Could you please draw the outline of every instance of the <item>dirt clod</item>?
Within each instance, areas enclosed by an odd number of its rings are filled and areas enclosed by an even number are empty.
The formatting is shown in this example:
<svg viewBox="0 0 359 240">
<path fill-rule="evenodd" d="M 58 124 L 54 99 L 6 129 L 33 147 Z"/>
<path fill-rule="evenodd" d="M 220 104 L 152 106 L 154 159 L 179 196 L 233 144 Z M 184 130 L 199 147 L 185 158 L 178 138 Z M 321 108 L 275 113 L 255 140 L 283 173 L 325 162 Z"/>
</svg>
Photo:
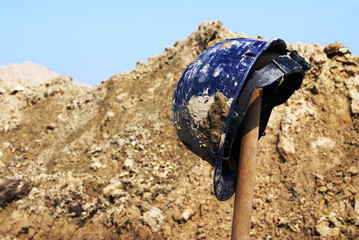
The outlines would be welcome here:
<svg viewBox="0 0 359 240">
<path fill-rule="evenodd" d="M 200 131 L 210 140 L 212 144 L 218 145 L 220 141 L 221 136 L 224 124 L 229 111 L 230 105 L 230 104 L 227 99 L 222 93 L 219 92 L 215 94 L 214 101 L 211 105 L 208 111 L 207 116 L 205 119 L 200 122 L 199 127 Z"/>
</svg>

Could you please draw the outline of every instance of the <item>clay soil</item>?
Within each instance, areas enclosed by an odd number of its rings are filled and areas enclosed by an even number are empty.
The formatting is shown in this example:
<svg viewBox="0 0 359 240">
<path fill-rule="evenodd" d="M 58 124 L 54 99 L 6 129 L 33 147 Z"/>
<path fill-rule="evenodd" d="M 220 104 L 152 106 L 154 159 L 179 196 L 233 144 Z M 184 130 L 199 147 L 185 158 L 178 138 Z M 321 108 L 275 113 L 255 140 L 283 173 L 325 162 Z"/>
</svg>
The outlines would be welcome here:
<svg viewBox="0 0 359 240">
<path fill-rule="evenodd" d="M 115 75 L 98 85 L 87 87 L 76 85 L 70 77 L 61 76 L 36 86 L 4 79 L 0 80 L 0 238 L 5 239 L 230 239 L 234 197 L 223 203 L 215 198 L 212 184 L 213 168 L 184 147 L 177 137 L 171 119 L 171 106 L 174 89 L 185 68 L 206 48 L 227 38 L 247 37 L 222 28 L 220 22 L 204 23 L 186 39 L 176 42 L 159 56 L 150 57 L 146 63 L 139 62 L 133 71 Z M 311 63 L 312 68 L 306 75 L 301 88 L 285 103 L 274 110 L 266 130 L 266 134 L 259 142 L 251 235 L 252 239 L 359 239 L 359 58 L 351 54 L 350 50 L 339 43 L 333 43 L 325 47 L 314 44 L 288 44 L 289 48 L 296 50 Z"/>
</svg>

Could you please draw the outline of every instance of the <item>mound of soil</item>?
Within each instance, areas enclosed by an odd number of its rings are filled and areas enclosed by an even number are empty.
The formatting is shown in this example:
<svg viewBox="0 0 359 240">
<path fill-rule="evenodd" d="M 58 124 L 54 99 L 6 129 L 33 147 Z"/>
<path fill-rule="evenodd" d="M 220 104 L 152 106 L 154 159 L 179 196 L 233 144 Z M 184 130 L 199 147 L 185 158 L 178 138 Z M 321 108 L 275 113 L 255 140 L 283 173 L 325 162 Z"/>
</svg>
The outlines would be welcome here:
<svg viewBox="0 0 359 240">
<path fill-rule="evenodd" d="M 30 85 L 38 85 L 54 78 L 59 77 L 59 75 L 47 68 L 37 64 L 28 61 L 23 63 L 17 64 L 9 64 L 4 66 L 0 66 L 0 79 L 4 80 L 9 81 L 21 82 Z"/>
<path fill-rule="evenodd" d="M 0 237 L 25 239 L 230 239 L 234 197 L 225 202 L 219 202 L 214 196 L 212 182 L 213 170 L 210 165 L 187 150 L 177 138 L 171 119 L 171 106 L 174 89 L 185 68 L 206 48 L 227 38 L 247 37 L 222 28 L 220 22 L 204 22 L 187 39 L 178 41 L 161 55 L 149 58 L 147 63 L 139 62 L 133 71 L 116 75 L 94 87 L 83 87 L 74 83 L 70 77 L 57 77 L 36 87 L 3 79 L 0 83 L 0 140 Z M 314 44 L 288 44 L 289 48 L 296 50 L 311 63 L 312 69 L 307 73 L 302 86 L 288 101 L 274 110 L 266 130 L 267 135 L 260 140 L 252 220 L 252 239 L 359 239 L 359 233 L 359 58 L 351 54 L 350 50 L 339 43 L 334 43 L 324 47 Z"/>
</svg>

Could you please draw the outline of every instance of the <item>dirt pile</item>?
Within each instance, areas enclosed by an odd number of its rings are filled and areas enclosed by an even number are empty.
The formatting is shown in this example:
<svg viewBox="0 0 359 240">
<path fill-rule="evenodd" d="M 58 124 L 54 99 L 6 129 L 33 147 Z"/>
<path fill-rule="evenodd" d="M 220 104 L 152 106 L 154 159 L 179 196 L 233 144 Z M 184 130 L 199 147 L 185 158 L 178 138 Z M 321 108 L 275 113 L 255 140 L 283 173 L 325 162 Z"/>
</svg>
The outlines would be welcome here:
<svg viewBox="0 0 359 240">
<path fill-rule="evenodd" d="M 0 66 L 0 78 L 7 81 L 11 81 L 20 82 L 30 85 L 38 85 L 54 78 L 59 77 L 59 75 L 49 69 L 37 64 L 28 61 L 20 64 L 9 64 L 5 66 Z"/>
<path fill-rule="evenodd" d="M 220 202 L 214 197 L 212 184 L 213 170 L 209 164 L 189 152 L 178 140 L 171 121 L 171 106 L 174 89 L 183 71 L 205 48 L 224 39 L 243 36 L 222 28 L 220 22 L 202 23 L 198 30 L 182 41 L 178 41 L 161 55 L 149 58 L 147 63 L 138 63 L 136 69 L 130 72 L 112 76 L 109 80 L 91 88 L 75 85 L 70 77 L 58 77 L 37 87 L 0 81 L 0 159 L 0 236 L 21 239 L 225 239 L 230 238 L 233 203 L 233 198 L 225 202 Z M 296 92 L 288 102 L 274 110 L 267 128 L 267 135 L 260 140 L 252 223 L 252 239 L 325 239 L 330 238 L 355 239 L 359 238 L 359 67 L 359 59 L 339 43 L 334 43 L 324 47 L 314 44 L 289 44 L 290 48 L 295 49 L 312 64 L 312 68 L 307 75 L 300 90 Z"/>
</svg>

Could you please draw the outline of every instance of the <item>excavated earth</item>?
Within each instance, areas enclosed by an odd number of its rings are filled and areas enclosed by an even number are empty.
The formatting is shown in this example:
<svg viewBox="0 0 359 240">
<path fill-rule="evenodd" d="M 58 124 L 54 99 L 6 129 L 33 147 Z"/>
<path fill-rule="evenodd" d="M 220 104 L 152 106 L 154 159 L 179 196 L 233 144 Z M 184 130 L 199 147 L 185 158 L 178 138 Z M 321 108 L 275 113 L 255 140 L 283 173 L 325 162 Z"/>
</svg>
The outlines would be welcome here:
<svg viewBox="0 0 359 240">
<path fill-rule="evenodd" d="M 213 167 L 187 150 L 177 138 L 171 119 L 171 106 L 174 89 L 185 68 L 206 48 L 227 38 L 247 37 L 222 28 L 220 22 L 204 22 L 187 39 L 178 41 L 171 47 L 167 47 L 163 54 L 149 58 L 147 63 L 139 62 L 135 70 L 115 75 L 98 85 L 91 87 L 80 86 L 65 76 L 55 78 L 40 85 L 34 85 L 1 79 L 0 87 L 0 238 L 5 239 L 230 239 L 234 197 L 223 203 L 215 198 L 212 185 Z M 284 104 L 274 109 L 265 134 L 259 142 L 251 235 L 252 239 L 359 239 L 359 58 L 351 54 L 349 49 L 336 42 L 325 47 L 315 44 L 288 44 L 289 48 L 296 50 L 311 63 L 312 68 L 306 75 L 301 88 Z"/>
</svg>

